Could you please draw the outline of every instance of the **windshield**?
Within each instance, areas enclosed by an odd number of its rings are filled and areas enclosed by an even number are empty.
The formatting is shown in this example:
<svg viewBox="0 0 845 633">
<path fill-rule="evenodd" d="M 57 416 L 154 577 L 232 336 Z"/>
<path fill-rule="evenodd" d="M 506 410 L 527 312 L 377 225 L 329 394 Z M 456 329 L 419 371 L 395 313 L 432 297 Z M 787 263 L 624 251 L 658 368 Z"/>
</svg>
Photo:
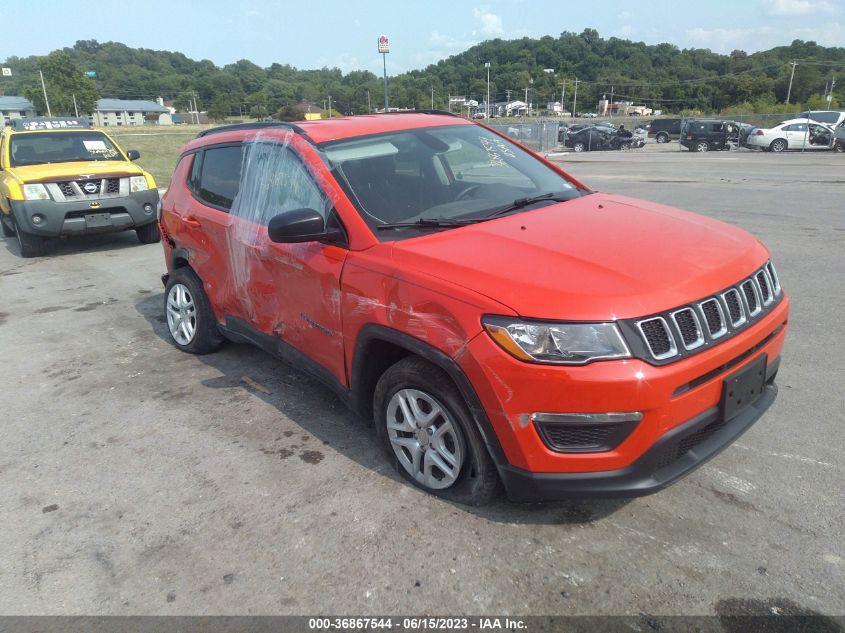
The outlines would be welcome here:
<svg viewBox="0 0 845 633">
<path fill-rule="evenodd" d="M 323 146 L 326 157 L 339 181 L 368 225 L 375 230 L 386 224 L 416 222 L 420 220 L 472 220 L 486 218 L 517 200 L 548 194 L 554 195 L 511 210 L 516 212 L 542 204 L 548 204 L 577 197 L 588 192 L 577 190 L 571 182 L 514 144 L 479 126 L 460 125 L 402 131 L 330 143 Z M 415 230 L 404 231 L 380 231 L 376 233 L 381 240 L 399 239 L 420 234 Z M 455 223 L 437 228 L 455 228 Z"/>
<path fill-rule="evenodd" d="M 10 138 L 10 163 L 13 167 L 39 164 L 81 161 L 96 161 L 123 160 L 123 156 L 112 142 L 103 133 L 96 131 L 44 132 L 16 134 Z"/>
</svg>

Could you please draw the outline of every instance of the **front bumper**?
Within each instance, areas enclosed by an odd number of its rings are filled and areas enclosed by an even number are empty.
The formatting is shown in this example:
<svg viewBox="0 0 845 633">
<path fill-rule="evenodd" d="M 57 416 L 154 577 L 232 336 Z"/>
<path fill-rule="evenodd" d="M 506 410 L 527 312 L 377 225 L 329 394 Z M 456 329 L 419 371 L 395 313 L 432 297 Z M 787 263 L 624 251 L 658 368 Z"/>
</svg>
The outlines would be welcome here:
<svg viewBox="0 0 845 633">
<path fill-rule="evenodd" d="M 578 498 L 633 497 L 651 494 L 664 488 L 693 471 L 715 456 L 732 443 L 758 420 L 774 401 L 777 393 L 773 373 L 762 395 L 735 417 L 726 422 L 722 418 L 718 407 L 713 407 L 665 434 L 645 453 L 629 466 L 611 471 L 576 473 L 534 473 L 511 466 L 500 467 L 499 472 L 511 500 L 523 502 L 560 500 Z"/>
<path fill-rule="evenodd" d="M 569 367 L 524 363 L 511 357 L 483 333 L 470 341 L 460 365 L 472 383 L 504 455 L 496 464 L 512 498 L 551 499 L 584 496 L 620 496 L 644 494 L 658 490 L 710 458 L 752 424 L 774 399 L 774 378 L 788 327 L 789 299 L 785 298 L 748 329 L 708 349 L 673 362 L 657 366 L 635 358 Z M 697 449 L 693 457 L 679 455 L 676 466 L 655 468 L 653 458 L 675 435 L 719 422 L 713 416 L 722 401 L 725 379 L 759 360 L 764 354 L 768 359 L 766 396 L 717 432 Z M 560 413 L 642 412 L 642 418 L 623 440 L 593 450 L 577 451 L 558 447 L 553 449 L 531 416 L 537 412 Z"/>
<path fill-rule="evenodd" d="M 11 201 L 11 210 L 17 227 L 22 228 L 25 233 L 47 237 L 52 237 L 121 231 L 146 225 L 156 221 L 156 207 L 159 201 L 158 189 L 150 189 L 120 197 L 97 200 L 100 206 L 92 207 L 92 201 L 58 202 L 47 200 Z M 86 220 L 85 214 L 105 214 L 109 214 L 108 220 L 94 225 Z M 35 215 L 43 216 L 43 221 L 37 225 L 32 221 Z M 151 210 L 146 212 L 145 205 Z"/>
</svg>

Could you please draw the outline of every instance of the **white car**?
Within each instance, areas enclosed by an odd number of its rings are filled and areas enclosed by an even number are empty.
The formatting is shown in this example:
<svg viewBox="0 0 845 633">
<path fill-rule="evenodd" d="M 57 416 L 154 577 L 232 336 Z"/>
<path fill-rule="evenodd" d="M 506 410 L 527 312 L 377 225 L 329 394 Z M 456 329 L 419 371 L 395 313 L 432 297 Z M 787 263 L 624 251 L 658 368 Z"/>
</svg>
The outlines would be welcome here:
<svg viewBox="0 0 845 633">
<path fill-rule="evenodd" d="M 765 151 L 781 152 L 788 150 L 830 150 L 833 144 L 834 132 L 832 128 L 816 121 L 805 119 L 791 119 L 769 129 L 759 128 L 752 130 L 746 141 L 746 146 L 753 148 L 758 147 Z"/>
</svg>

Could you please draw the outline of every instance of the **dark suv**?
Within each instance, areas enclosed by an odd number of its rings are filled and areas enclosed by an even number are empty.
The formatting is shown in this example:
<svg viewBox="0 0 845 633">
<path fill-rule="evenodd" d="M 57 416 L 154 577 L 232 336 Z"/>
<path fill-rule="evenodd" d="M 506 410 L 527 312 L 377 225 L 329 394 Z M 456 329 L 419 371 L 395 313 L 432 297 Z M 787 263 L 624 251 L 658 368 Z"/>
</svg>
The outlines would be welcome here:
<svg viewBox="0 0 845 633">
<path fill-rule="evenodd" d="M 672 140 L 678 140 L 681 132 L 681 119 L 677 118 L 667 119 L 657 119 L 648 124 L 646 127 L 649 138 L 654 138 L 657 143 L 666 143 Z"/>
<path fill-rule="evenodd" d="M 684 122 L 683 131 L 680 138 L 680 144 L 691 151 L 702 152 L 717 150 L 726 150 L 730 149 L 729 139 L 736 136 L 737 131 L 734 125 L 727 121 L 712 119 L 689 119 Z"/>
</svg>

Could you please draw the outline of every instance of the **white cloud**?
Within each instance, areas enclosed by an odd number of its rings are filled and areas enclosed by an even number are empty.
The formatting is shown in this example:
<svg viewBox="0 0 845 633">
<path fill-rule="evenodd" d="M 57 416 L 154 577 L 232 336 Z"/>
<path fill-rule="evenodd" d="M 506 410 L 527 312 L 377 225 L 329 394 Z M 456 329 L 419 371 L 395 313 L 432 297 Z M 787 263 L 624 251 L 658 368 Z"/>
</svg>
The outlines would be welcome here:
<svg viewBox="0 0 845 633">
<path fill-rule="evenodd" d="M 679 44 L 686 47 L 690 46 L 709 49 L 721 53 L 728 53 L 736 49 L 752 52 L 787 45 L 794 39 L 811 40 L 823 46 L 839 46 L 845 38 L 845 24 L 836 21 L 825 23 L 819 26 L 807 27 L 776 28 L 767 26 L 729 29 L 720 28 L 712 29 L 695 28 L 685 31 L 685 42 Z"/>
<path fill-rule="evenodd" d="M 817 14 L 819 13 L 830 14 L 839 13 L 834 4 L 827 0 L 763 0 L 763 7 L 767 14 L 774 16 L 801 16 Z"/>
<path fill-rule="evenodd" d="M 479 28 L 482 34 L 488 36 L 499 36 L 504 34 L 502 19 L 501 17 L 489 11 L 488 7 L 474 8 L 474 16 L 479 24 Z"/>
</svg>

